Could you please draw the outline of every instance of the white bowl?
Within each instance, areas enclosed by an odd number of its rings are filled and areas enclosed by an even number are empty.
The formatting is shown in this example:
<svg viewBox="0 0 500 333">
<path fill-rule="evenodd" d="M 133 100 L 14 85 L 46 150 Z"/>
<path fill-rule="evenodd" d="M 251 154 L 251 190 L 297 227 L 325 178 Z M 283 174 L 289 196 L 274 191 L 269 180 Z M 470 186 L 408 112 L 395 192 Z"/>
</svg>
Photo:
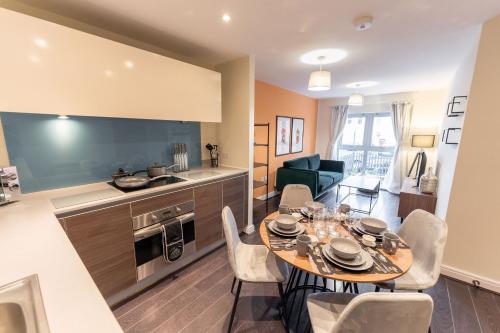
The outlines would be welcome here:
<svg viewBox="0 0 500 333">
<path fill-rule="evenodd" d="M 379 219 L 368 217 L 370 218 L 361 218 L 360 222 L 363 228 L 370 232 L 378 234 L 386 230 L 387 228 L 387 224 L 383 221 Z"/>
<path fill-rule="evenodd" d="M 290 214 L 298 221 L 300 221 L 302 218 L 302 214 L 298 213 L 294 213 L 296 212 Z"/>
<path fill-rule="evenodd" d="M 297 222 L 297 219 L 291 215 L 287 214 L 280 214 L 276 219 L 277 224 L 280 229 L 286 230 L 290 230 L 294 228 Z"/>
<path fill-rule="evenodd" d="M 343 259 L 354 259 L 361 251 L 361 246 L 355 241 L 345 238 L 335 237 L 330 240 L 330 246 L 334 254 L 339 257 Z"/>
</svg>

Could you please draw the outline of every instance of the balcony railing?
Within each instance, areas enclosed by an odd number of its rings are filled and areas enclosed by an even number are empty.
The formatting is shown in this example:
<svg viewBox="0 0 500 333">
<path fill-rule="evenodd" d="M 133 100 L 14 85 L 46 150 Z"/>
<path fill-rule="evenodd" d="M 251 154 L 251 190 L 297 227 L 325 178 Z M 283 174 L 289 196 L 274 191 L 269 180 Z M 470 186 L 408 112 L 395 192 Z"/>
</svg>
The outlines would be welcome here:
<svg viewBox="0 0 500 333">
<path fill-rule="evenodd" d="M 365 174 L 384 177 L 387 172 L 392 159 L 393 153 L 376 151 L 350 150 L 339 149 L 339 160 L 345 161 L 345 171 L 346 175 L 354 175 Z"/>
</svg>

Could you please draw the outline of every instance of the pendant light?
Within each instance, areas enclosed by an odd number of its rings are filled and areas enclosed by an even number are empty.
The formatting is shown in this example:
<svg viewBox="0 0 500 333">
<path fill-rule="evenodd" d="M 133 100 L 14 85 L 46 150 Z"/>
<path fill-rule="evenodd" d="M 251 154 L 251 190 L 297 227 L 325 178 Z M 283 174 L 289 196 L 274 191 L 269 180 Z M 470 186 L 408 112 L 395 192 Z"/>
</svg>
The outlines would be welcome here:
<svg viewBox="0 0 500 333">
<path fill-rule="evenodd" d="M 363 106 L 364 102 L 364 97 L 363 95 L 358 93 L 355 93 L 351 95 L 348 100 L 348 105 L 353 106 Z"/>
<path fill-rule="evenodd" d="M 325 58 L 324 56 L 318 56 L 318 62 L 320 63 L 320 67 L 319 71 L 313 71 L 310 75 L 308 87 L 308 90 L 313 91 L 325 91 L 331 89 L 331 73 L 328 71 L 322 71 L 322 64 Z"/>
</svg>

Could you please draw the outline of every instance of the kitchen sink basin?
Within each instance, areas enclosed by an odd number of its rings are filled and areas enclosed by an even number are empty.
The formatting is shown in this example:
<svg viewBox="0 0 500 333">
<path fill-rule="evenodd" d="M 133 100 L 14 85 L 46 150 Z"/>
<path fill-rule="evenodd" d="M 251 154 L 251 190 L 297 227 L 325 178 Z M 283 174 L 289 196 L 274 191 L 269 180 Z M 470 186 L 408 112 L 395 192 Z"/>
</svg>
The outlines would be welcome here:
<svg viewBox="0 0 500 333">
<path fill-rule="evenodd" d="M 19 333 L 23 333 L 27 332 L 26 321 L 21 305 L 17 303 L 0 303 L 0 331 L 5 332 Z"/>
<path fill-rule="evenodd" d="M 48 333 L 49 330 L 37 275 L 32 275 L 0 287 L 0 333 Z"/>
</svg>

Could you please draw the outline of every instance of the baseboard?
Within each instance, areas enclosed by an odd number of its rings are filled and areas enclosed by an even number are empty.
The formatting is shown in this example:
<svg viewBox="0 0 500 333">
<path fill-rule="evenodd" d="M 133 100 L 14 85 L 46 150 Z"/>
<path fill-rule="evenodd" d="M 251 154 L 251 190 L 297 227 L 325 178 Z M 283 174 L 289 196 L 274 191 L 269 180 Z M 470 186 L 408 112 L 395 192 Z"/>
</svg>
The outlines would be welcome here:
<svg viewBox="0 0 500 333">
<path fill-rule="evenodd" d="M 482 288 L 490 290 L 497 293 L 500 293 L 500 282 L 487 278 L 468 272 L 449 266 L 445 265 L 441 265 L 441 274 L 452 278 L 458 280 L 474 285 L 476 285 Z"/>
<path fill-rule="evenodd" d="M 273 191 L 268 193 L 267 198 L 271 198 L 279 195 L 281 193 L 277 191 Z M 255 198 L 261 200 L 266 200 L 266 196 L 265 194 L 257 197 Z"/>
<path fill-rule="evenodd" d="M 243 232 L 247 234 L 251 234 L 255 232 L 255 227 L 252 223 L 251 225 L 247 225 L 243 231 Z"/>
</svg>

